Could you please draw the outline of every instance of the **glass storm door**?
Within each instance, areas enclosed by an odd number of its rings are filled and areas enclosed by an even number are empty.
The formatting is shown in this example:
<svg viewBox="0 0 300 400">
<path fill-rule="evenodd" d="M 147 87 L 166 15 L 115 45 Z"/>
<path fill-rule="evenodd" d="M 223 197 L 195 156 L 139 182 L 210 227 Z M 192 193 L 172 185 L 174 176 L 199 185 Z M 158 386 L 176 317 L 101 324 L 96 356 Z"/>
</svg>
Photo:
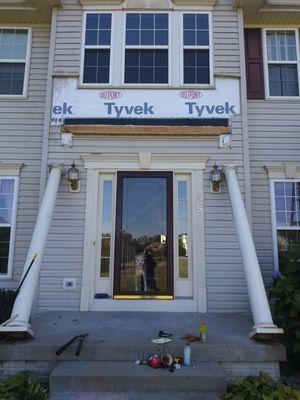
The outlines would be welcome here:
<svg viewBox="0 0 300 400">
<path fill-rule="evenodd" d="M 117 180 L 117 194 L 115 259 L 114 298 L 156 298 L 163 299 L 173 298 L 173 228 L 172 224 L 173 218 L 173 172 L 119 172 Z"/>
</svg>

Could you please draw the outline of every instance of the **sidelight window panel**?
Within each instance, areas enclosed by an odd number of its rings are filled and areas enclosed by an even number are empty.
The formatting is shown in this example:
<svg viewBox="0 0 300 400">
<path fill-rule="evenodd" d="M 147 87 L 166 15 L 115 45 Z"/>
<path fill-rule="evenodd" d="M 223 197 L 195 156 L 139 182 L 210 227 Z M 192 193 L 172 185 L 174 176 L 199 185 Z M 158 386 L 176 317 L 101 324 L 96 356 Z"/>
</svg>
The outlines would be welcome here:
<svg viewBox="0 0 300 400">
<path fill-rule="evenodd" d="M 113 187 L 113 180 L 103 180 L 102 183 L 102 225 L 101 239 L 100 237 L 101 243 L 100 270 L 100 278 L 108 278 L 110 275 L 110 267 L 112 230 L 112 207 L 113 195 L 112 191 Z"/>
<path fill-rule="evenodd" d="M 189 203 L 188 199 L 189 183 L 188 179 L 178 178 L 177 183 L 177 215 L 178 255 L 178 259 L 179 279 L 189 279 L 189 247 L 190 243 L 189 230 L 188 226 L 189 224 Z"/>
<path fill-rule="evenodd" d="M 9 275 L 11 269 L 12 253 L 12 241 L 14 233 L 14 216 L 16 204 L 15 198 L 16 182 L 14 178 L 0 178 L 0 276 L 4 277 Z"/>
</svg>

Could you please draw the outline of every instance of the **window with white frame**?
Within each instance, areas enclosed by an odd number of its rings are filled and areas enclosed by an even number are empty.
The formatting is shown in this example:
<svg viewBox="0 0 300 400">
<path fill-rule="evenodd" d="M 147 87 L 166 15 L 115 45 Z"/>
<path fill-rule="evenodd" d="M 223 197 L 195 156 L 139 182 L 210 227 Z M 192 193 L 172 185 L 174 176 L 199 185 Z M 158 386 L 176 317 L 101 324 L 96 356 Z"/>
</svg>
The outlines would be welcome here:
<svg viewBox="0 0 300 400">
<path fill-rule="evenodd" d="M 297 240 L 300 240 L 300 181 L 290 180 L 285 180 L 283 181 L 274 181 L 273 191 L 274 195 L 274 216 L 277 241 L 278 252 L 279 256 L 283 253 L 286 252 L 291 243 Z"/>
<path fill-rule="evenodd" d="M 169 22 L 167 13 L 126 13 L 126 20 L 125 49 L 125 60 L 124 83 L 131 84 L 167 84 L 169 80 L 168 77 L 168 63 L 169 53 L 168 49 L 169 37 Z"/>
<path fill-rule="evenodd" d="M 111 253 L 112 227 L 112 211 L 113 181 L 110 179 L 101 179 L 102 195 L 102 213 L 101 236 L 101 245 L 100 268 L 100 278 L 109 278 L 110 274 Z"/>
<path fill-rule="evenodd" d="M 28 67 L 28 37 L 29 33 L 28 29 L 20 29 L 0 28 L 0 95 L 24 95 L 25 90 L 26 67 Z"/>
<path fill-rule="evenodd" d="M 91 83 L 102 84 L 109 83 L 110 79 L 110 69 L 111 47 L 111 37 L 112 17 L 112 13 L 90 13 L 86 15 L 85 43 L 84 60 L 83 83 Z"/>
<path fill-rule="evenodd" d="M 190 263 L 189 256 L 190 239 L 189 230 L 189 200 L 188 196 L 189 192 L 189 178 L 178 177 L 177 182 L 177 224 L 178 246 L 178 271 L 179 279 L 189 279 L 189 267 Z"/>
<path fill-rule="evenodd" d="M 82 46 L 83 56 L 81 82 L 83 86 L 109 85 L 117 87 L 124 85 L 170 85 L 174 86 L 193 85 L 202 85 L 206 86 L 212 84 L 213 71 L 211 29 L 211 20 L 209 12 L 201 12 L 193 13 L 185 11 L 174 11 L 170 12 L 156 11 L 152 12 L 146 11 L 131 11 L 119 12 L 85 12 L 85 33 Z M 118 32 L 113 34 L 113 25 L 118 28 Z"/>
<path fill-rule="evenodd" d="M 4 178 L 0 177 L 0 277 L 4 277 L 8 276 L 11 272 L 12 266 L 12 256 L 13 246 L 12 244 L 14 235 L 15 223 L 16 199 L 16 178 Z"/>
<path fill-rule="evenodd" d="M 209 19 L 208 14 L 192 13 L 185 13 L 183 16 L 183 51 L 184 55 L 183 59 L 184 65 L 184 84 L 210 84 L 210 65 L 209 42 Z"/>
<path fill-rule="evenodd" d="M 292 97 L 299 96 L 299 51 L 298 30 L 265 30 L 266 52 L 266 66 L 268 77 L 269 96 L 282 97 Z"/>
</svg>

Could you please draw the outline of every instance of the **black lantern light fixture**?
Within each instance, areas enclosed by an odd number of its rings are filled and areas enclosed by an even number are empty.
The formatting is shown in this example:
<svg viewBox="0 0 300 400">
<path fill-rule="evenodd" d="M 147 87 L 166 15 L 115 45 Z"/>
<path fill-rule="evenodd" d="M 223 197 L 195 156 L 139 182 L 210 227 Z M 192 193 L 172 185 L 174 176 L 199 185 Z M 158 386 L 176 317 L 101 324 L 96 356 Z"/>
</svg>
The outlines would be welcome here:
<svg viewBox="0 0 300 400">
<path fill-rule="evenodd" d="M 68 170 L 68 180 L 70 183 L 70 191 L 74 192 L 78 192 L 80 188 L 79 173 L 78 167 L 77 169 L 74 161 L 73 162 Z"/>
<path fill-rule="evenodd" d="M 215 164 L 211 172 L 211 192 L 214 193 L 220 193 L 221 191 L 221 184 L 223 177 L 223 173 L 222 169 L 219 168 L 218 165 Z"/>
</svg>

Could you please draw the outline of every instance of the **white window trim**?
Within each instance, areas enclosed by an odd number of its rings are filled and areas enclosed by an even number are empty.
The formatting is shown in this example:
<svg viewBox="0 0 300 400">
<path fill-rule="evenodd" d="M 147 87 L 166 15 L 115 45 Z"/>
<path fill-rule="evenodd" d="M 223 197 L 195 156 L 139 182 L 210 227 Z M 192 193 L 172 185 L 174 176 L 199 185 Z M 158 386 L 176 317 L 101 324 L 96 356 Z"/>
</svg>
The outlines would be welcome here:
<svg viewBox="0 0 300 400">
<path fill-rule="evenodd" d="M 289 227 L 291 226 L 285 227 L 283 226 L 279 228 L 277 226 L 276 214 L 275 191 L 275 183 L 278 182 L 300 182 L 300 177 L 297 179 L 288 179 L 278 178 L 270 179 L 270 189 L 271 209 L 272 231 L 273 256 L 274 258 L 274 269 L 275 271 L 279 271 L 279 257 L 277 239 L 277 231 L 280 230 L 289 230 L 294 231 L 292 230 L 300 231 L 300 227 Z"/>
<path fill-rule="evenodd" d="M 181 58 L 180 60 L 181 64 L 180 71 L 180 80 L 181 86 L 188 87 L 193 87 L 193 86 L 197 87 L 206 88 L 211 87 L 214 83 L 214 67 L 213 46 L 213 42 L 212 19 L 212 13 L 207 11 L 182 11 L 181 14 L 181 23 L 180 32 L 181 30 L 180 51 Z M 204 49 L 209 51 L 209 76 L 210 82 L 207 84 L 184 84 L 184 49 L 192 49 L 199 50 Z M 204 14 L 208 15 L 209 30 L 209 46 L 184 46 L 184 41 L 183 18 L 184 14 Z"/>
<path fill-rule="evenodd" d="M 82 24 L 82 33 L 80 69 L 79 88 L 110 88 L 130 89 L 134 88 L 143 89 L 172 88 L 176 87 L 179 89 L 185 88 L 197 89 L 197 90 L 214 88 L 215 83 L 214 70 L 213 27 L 212 12 L 206 7 L 191 10 L 190 8 L 184 9 L 175 9 L 171 11 L 167 9 L 155 10 L 121 10 L 117 8 L 104 9 L 100 7 L 96 9 L 94 7 L 90 9 L 85 8 Z M 151 84 L 137 83 L 128 84 L 124 83 L 125 73 L 125 51 L 126 13 L 165 13 L 169 15 L 169 36 L 168 55 L 169 63 L 168 68 L 169 82 L 164 84 L 156 83 Z M 183 84 L 183 14 L 187 13 L 198 14 L 207 14 L 209 17 L 209 51 L 210 73 L 210 84 Z M 109 83 L 104 84 L 94 83 L 83 83 L 86 21 L 87 14 L 94 14 L 107 13 L 112 15 L 112 25 L 111 34 Z M 117 34 L 115 26 L 120 28 L 118 32 L 122 31 L 122 38 L 120 41 L 120 35 Z M 141 46 L 141 48 L 151 48 L 151 46 Z M 154 48 L 161 48 L 164 46 L 155 46 Z"/>
<path fill-rule="evenodd" d="M 12 279 L 13 269 L 13 264 L 14 250 L 16 230 L 17 208 L 18 197 L 19 189 L 19 177 L 12 175 L 10 176 L 2 173 L 0 168 L 0 179 L 7 179 L 14 180 L 14 191 L 12 209 L 12 216 L 10 224 L 0 224 L 1 227 L 6 226 L 11 228 L 10 237 L 9 251 L 8 258 L 8 267 L 7 274 L 0 274 L 0 280 Z"/>
<path fill-rule="evenodd" d="M 28 94 L 28 85 L 29 81 L 30 63 L 31 54 L 32 40 L 32 28 L 28 27 L 12 26 L 0 26 L 0 29 L 6 29 L 23 30 L 27 30 L 27 38 L 25 64 L 24 78 L 23 85 L 23 93 L 19 95 L 12 94 L 12 95 L 7 94 L 1 95 L 0 96 L 0 100 L 5 99 L 12 99 L 10 100 L 19 99 L 23 99 L 27 98 Z M 5 62 L 20 63 L 24 63 L 24 60 L 3 60 Z M 1 60 L 0 58 L 0 62 L 2 62 L 2 58 Z"/>
<path fill-rule="evenodd" d="M 83 35 L 82 33 L 81 49 L 80 72 L 80 86 L 87 88 L 100 88 L 110 86 L 112 86 L 113 73 L 113 64 L 114 50 L 113 52 L 114 44 L 114 11 L 100 10 L 102 11 L 88 11 L 84 12 L 82 29 Z M 83 83 L 84 71 L 85 49 L 110 49 L 110 54 L 109 77 L 109 83 Z M 88 14 L 111 14 L 111 41 L 110 45 L 85 45 L 86 31 L 86 22 Z"/>
<path fill-rule="evenodd" d="M 299 33 L 299 29 L 295 28 L 283 27 L 273 27 L 271 28 L 265 28 L 262 30 L 263 36 L 262 34 L 263 44 L 263 55 L 264 75 L 265 97 L 268 100 L 298 100 L 300 97 L 300 52 Z M 297 64 L 299 94 L 299 96 L 270 96 L 269 87 L 269 79 L 268 66 L 270 63 L 277 64 L 289 64 L 289 63 L 293 64 Z M 278 31 L 276 30 L 289 31 L 295 31 L 296 44 L 297 60 L 296 62 L 271 61 L 271 62 L 268 61 L 267 48 L 267 34 L 266 36 L 267 31 Z"/>
</svg>

